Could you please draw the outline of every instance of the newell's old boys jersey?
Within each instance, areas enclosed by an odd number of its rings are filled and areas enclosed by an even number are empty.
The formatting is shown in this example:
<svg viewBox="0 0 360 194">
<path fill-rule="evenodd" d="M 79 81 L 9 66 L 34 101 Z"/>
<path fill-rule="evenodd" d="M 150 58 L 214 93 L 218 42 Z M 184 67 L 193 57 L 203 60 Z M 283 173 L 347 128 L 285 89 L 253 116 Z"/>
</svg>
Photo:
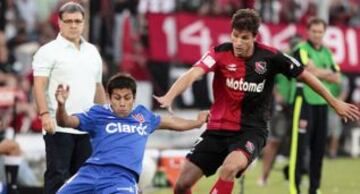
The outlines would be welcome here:
<svg viewBox="0 0 360 194">
<path fill-rule="evenodd" d="M 250 58 L 239 58 L 234 56 L 233 51 L 232 43 L 224 43 L 208 51 L 194 66 L 202 68 L 206 72 L 214 71 L 213 87 L 214 101 L 210 111 L 211 116 L 207 126 L 208 130 L 224 130 L 235 131 L 245 129 L 258 129 L 265 130 L 270 116 L 270 104 L 274 82 L 274 78 L 277 73 L 281 73 L 288 77 L 296 77 L 301 74 L 303 70 L 303 66 L 294 59 L 284 54 L 273 48 L 263 45 L 259 43 L 255 43 L 254 52 Z"/>
<path fill-rule="evenodd" d="M 93 152 L 89 159 L 85 162 L 89 164 L 108 165 L 118 165 L 134 171 L 139 175 L 142 169 L 142 163 L 145 146 L 149 135 L 157 128 L 160 123 L 160 116 L 154 114 L 143 106 L 137 106 L 128 117 L 121 118 L 114 113 L 109 105 L 95 105 L 86 112 L 74 115 L 79 118 L 80 122 L 78 129 L 83 131 L 87 131 L 91 137 L 91 140 L 93 148 Z"/>
</svg>

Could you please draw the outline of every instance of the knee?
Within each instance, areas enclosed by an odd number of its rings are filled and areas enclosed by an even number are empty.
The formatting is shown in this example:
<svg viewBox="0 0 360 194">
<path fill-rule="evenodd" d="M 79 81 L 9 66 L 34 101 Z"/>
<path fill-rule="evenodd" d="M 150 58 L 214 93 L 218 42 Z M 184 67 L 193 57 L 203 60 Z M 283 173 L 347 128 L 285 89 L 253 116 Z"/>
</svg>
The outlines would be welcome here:
<svg viewBox="0 0 360 194">
<path fill-rule="evenodd" d="M 221 168 L 220 171 L 220 175 L 223 179 L 228 180 L 228 179 L 230 180 L 234 179 L 237 174 L 242 171 L 246 169 L 247 166 L 245 162 L 241 162 L 239 163 L 224 163 Z"/>
</svg>

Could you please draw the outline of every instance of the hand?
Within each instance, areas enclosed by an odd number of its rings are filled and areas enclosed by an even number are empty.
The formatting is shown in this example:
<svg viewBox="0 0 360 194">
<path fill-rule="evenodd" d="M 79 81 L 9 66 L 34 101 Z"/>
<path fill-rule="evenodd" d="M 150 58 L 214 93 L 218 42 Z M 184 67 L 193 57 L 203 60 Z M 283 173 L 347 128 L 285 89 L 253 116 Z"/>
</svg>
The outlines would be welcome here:
<svg viewBox="0 0 360 194">
<path fill-rule="evenodd" d="M 55 123 L 51 117 L 50 114 L 46 114 L 41 116 L 42 129 L 44 129 L 47 133 L 54 134 L 55 132 Z"/>
<path fill-rule="evenodd" d="M 158 102 L 159 103 L 161 108 L 167 108 L 170 113 L 170 114 L 174 114 L 173 110 L 171 106 L 172 102 L 172 99 L 166 98 L 166 96 L 162 96 L 160 97 L 153 95 L 153 99 L 154 97 Z"/>
<path fill-rule="evenodd" d="M 59 84 L 56 91 L 55 96 L 57 101 L 60 105 L 64 105 L 68 97 L 69 93 L 69 86 L 67 86 L 67 87 L 62 84 Z"/>
<path fill-rule="evenodd" d="M 208 111 L 202 111 L 198 113 L 197 122 L 198 120 L 201 124 L 201 125 L 207 122 L 210 116 L 210 112 Z"/>
<path fill-rule="evenodd" d="M 356 106 L 352 104 L 346 103 L 340 100 L 336 99 L 335 105 L 333 107 L 334 109 L 341 118 L 346 122 L 348 121 L 348 119 L 353 121 L 358 120 L 360 119 L 360 112 L 357 106 Z"/>
</svg>

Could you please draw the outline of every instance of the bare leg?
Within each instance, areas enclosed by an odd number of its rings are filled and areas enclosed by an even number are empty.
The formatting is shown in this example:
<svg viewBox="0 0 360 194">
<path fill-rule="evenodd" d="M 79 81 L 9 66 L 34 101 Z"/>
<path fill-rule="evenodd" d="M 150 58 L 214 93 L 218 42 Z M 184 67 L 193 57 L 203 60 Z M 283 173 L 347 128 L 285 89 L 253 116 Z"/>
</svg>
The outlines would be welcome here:
<svg viewBox="0 0 360 194">
<path fill-rule="evenodd" d="M 272 168 L 277 152 L 280 145 L 280 141 L 276 139 L 270 138 L 267 143 L 266 147 L 264 148 L 263 155 L 263 165 L 262 174 L 258 181 L 258 185 L 263 186 L 266 184 L 267 180 L 268 177 Z"/>
<path fill-rule="evenodd" d="M 238 151 L 234 151 L 232 152 L 226 157 L 220 170 L 220 176 L 219 178 L 213 187 L 210 192 L 212 194 L 231 194 L 233 188 L 235 176 L 239 174 L 237 173 L 243 173 L 246 169 L 248 165 L 248 159 L 244 153 L 244 152 L 240 150 Z"/>
<path fill-rule="evenodd" d="M 190 194 L 191 192 L 191 188 L 203 175 L 203 173 L 201 169 L 189 160 L 186 160 L 186 161 L 180 173 L 180 175 L 176 183 L 174 191 L 174 194 Z"/>
</svg>

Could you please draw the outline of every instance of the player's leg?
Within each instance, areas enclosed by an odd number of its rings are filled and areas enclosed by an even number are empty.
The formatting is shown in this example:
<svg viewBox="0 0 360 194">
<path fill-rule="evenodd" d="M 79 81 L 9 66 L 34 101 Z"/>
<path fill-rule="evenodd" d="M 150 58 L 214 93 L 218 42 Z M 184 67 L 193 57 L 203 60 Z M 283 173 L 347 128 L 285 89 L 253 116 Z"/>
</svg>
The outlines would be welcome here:
<svg viewBox="0 0 360 194">
<path fill-rule="evenodd" d="M 191 188 L 203 175 L 210 176 L 214 174 L 222 163 L 228 153 L 227 147 L 223 137 L 218 135 L 214 132 L 205 131 L 199 138 L 195 143 L 194 147 L 187 156 L 187 160 L 183 168 L 180 173 L 179 179 L 175 185 L 174 192 L 176 194 L 191 194 Z"/>
<path fill-rule="evenodd" d="M 262 186 L 266 185 L 268 177 L 272 168 L 281 143 L 281 140 L 284 139 L 286 132 L 287 127 L 286 114 L 285 110 L 280 110 L 282 111 L 277 111 L 275 112 L 271 121 L 270 124 L 269 138 L 267 140 L 266 145 L 263 151 L 262 156 L 262 165 L 263 163 L 262 169 L 262 173 L 258 180 L 257 185 Z"/>
<path fill-rule="evenodd" d="M 83 167 L 74 175 L 68 180 L 66 182 L 57 192 L 57 194 L 95 194 L 95 184 L 99 177 L 98 178 L 96 167 L 94 167 L 90 165 Z"/>
<path fill-rule="evenodd" d="M 174 190 L 174 194 L 191 194 L 191 188 L 203 175 L 203 173 L 201 169 L 189 160 L 186 160 L 184 166 L 183 166 L 178 179 L 175 186 Z"/>
<path fill-rule="evenodd" d="M 228 141 L 230 143 L 228 147 L 231 152 L 227 156 L 224 161 L 220 169 L 219 178 L 213 187 L 210 193 L 225 194 L 231 194 L 233 187 L 235 178 L 241 176 L 242 174 L 247 168 L 252 161 L 259 156 L 259 154 L 265 145 L 266 139 L 266 134 L 260 131 L 254 130 L 249 130 L 247 131 L 243 131 L 240 133 L 229 138 Z"/>
<path fill-rule="evenodd" d="M 279 139 L 270 137 L 271 138 L 268 138 L 266 145 L 263 152 L 262 159 L 262 173 L 258 180 L 257 184 L 260 186 L 262 186 L 266 185 L 267 181 L 268 178 L 278 151 L 278 149 L 280 145 L 280 141 Z"/>
<path fill-rule="evenodd" d="M 138 190 L 136 177 L 138 176 L 136 173 L 128 169 L 116 166 L 98 166 L 99 178 L 96 184 L 95 193 L 98 194 L 138 194 Z"/>
</svg>

